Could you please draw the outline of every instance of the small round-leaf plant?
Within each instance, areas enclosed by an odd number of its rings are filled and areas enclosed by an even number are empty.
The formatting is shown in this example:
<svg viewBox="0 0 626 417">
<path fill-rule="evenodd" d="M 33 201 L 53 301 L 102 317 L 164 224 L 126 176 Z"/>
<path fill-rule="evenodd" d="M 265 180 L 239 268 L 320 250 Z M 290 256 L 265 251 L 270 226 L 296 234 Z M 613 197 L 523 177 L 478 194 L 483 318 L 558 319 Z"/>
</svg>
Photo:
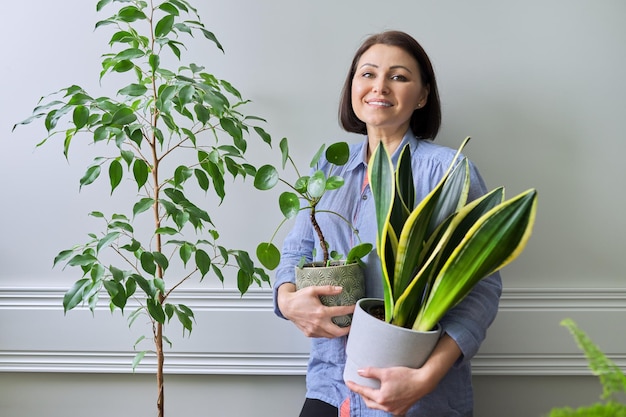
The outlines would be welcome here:
<svg viewBox="0 0 626 417">
<path fill-rule="evenodd" d="M 233 85 L 205 71 L 204 67 L 193 63 L 172 68 L 163 62 L 180 62 L 182 51 L 187 48 L 182 41 L 200 34 L 223 52 L 223 47 L 213 33 L 206 29 L 194 7 L 187 0 L 144 1 L 138 0 L 99 0 L 96 6 L 98 12 L 118 6 L 113 15 L 96 23 L 96 29 L 113 29 L 109 44 L 111 51 L 102 55 L 100 78 L 111 75 L 131 81 L 111 96 L 94 96 L 78 85 L 72 85 L 43 98 L 31 116 L 13 127 L 43 119 L 47 135 L 37 146 L 51 139 L 61 140 L 65 158 L 75 140 L 89 141 L 100 150 L 80 180 L 80 187 L 90 185 L 107 173 L 111 194 L 123 185 L 132 184 L 138 199 L 110 216 L 96 210 L 89 214 L 103 223 L 103 231 L 90 233 L 88 241 L 59 252 L 53 263 L 79 268 L 82 275 L 66 293 L 63 302 L 65 312 L 81 305 L 88 305 L 93 312 L 100 297 L 108 297 L 111 311 L 124 310 L 130 300 L 138 307 L 128 315 L 130 324 L 143 314 L 149 318 L 153 335 L 137 340 L 154 340 L 154 349 L 138 351 L 132 365 L 134 369 L 146 354 L 152 352 L 156 355 L 158 392 L 157 405 L 159 416 L 164 416 L 163 386 L 164 342 L 169 343 L 163 328 L 174 318 L 179 321 L 186 335 L 192 331 L 194 313 L 188 306 L 170 302 L 170 296 L 182 284 L 192 278 L 201 280 L 210 274 L 224 282 L 226 267 L 236 271 L 238 289 L 243 294 L 255 283 L 260 286 L 270 281 L 265 270 L 257 266 L 245 250 L 226 248 L 220 244 L 220 234 L 203 202 L 192 202 L 193 197 L 204 195 L 212 198 L 218 208 L 226 197 L 227 181 L 256 175 L 256 168 L 246 161 L 247 139 L 254 135 L 271 147 L 271 137 L 259 124 L 265 122 L 262 118 L 242 113 L 241 109 L 247 102 Z M 118 259 L 118 264 L 109 263 L 109 259 Z M 151 226 L 144 232 L 146 220 Z"/>
<path fill-rule="evenodd" d="M 349 254 L 341 254 L 329 248 L 324 233 L 317 220 L 317 213 L 324 212 L 335 215 L 345 222 L 358 237 L 358 233 L 350 221 L 337 212 L 325 210 L 318 210 L 317 206 L 326 192 L 336 190 L 344 185 L 344 178 L 334 173 L 337 168 L 346 164 L 349 159 L 349 145 L 345 142 L 333 143 L 327 147 L 324 143 L 313 156 L 309 166 L 312 172 L 305 175 L 301 174 L 290 153 L 287 139 L 283 138 L 279 145 L 282 157 L 281 165 L 283 170 L 289 163 L 297 176 L 291 181 L 280 176 L 278 169 L 269 163 L 259 168 L 254 180 L 254 186 L 260 190 L 270 190 L 280 183 L 286 186 L 288 190 L 281 193 L 278 201 L 280 210 L 284 217 L 278 226 L 269 242 L 262 242 L 257 247 L 256 253 L 259 260 L 266 268 L 273 270 L 279 265 L 281 257 L 279 249 L 274 245 L 273 240 L 280 229 L 288 220 L 294 218 L 299 212 L 306 210 L 322 251 L 322 265 L 330 265 L 330 260 L 344 260 L 346 264 L 360 262 L 361 258 L 370 253 L 374 246 L 370 243 L 360 242 L 350 249 Z M 319 162 L 323 155 L 328 162 L 328 172 L 319 168 Z M 306 260 L 302 259 L 299 265 L 301 267 L 305 264 Z"/>
</svg>

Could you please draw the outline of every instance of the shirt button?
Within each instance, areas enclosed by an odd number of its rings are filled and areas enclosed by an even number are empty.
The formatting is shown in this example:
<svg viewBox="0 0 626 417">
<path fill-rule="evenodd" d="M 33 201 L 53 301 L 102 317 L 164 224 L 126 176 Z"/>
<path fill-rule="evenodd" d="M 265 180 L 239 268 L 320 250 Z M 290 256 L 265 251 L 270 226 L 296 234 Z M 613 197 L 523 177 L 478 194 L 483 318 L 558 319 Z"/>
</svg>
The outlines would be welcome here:
<svg viewBox="0 0 626 417">
<path fill-rule="evenodd" d="M 368 196 L 365 194 L 363 195 L 362 196 L 362 200 L 367 200 Z"/>
</svg>

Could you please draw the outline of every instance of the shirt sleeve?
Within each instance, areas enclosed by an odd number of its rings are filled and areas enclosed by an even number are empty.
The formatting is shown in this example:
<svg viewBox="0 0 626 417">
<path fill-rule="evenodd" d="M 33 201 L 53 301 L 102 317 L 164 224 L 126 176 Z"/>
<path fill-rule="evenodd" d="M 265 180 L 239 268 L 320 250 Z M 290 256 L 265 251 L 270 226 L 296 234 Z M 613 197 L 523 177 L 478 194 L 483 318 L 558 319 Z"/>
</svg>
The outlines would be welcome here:
<svg viewBox="0 0 626 417">
<path fill-rule="evenodd" d="M 313 230 L 308 217 L 308 210 L 301 210 L 296 217 L 294 225 L 284 240 L 281 255 L 281 259 L 275 275 L 275 281 L 273 287 L 273 296 L 274 310 L 275 314 L 282 318 L 285 318 L 278 307 L 277 300 L 277 295 L 278 289 L 282 284 L 289 283 L 295 283 L 295 268 L 303 257 L 307 262 L 311 262 L 314 244 L 313 235 Z"/>
</svg>

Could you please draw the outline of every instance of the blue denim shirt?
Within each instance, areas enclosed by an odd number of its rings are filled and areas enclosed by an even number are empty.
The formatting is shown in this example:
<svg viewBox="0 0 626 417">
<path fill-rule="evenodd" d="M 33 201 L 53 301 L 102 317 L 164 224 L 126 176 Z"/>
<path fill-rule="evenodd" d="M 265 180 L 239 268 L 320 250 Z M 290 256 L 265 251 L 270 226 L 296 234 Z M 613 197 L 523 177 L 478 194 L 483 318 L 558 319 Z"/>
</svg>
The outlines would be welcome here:
<svg viewBox="0 0 626 417">
<path fill-rule="evenodd" d="M 487 329 L 496 316 L 502 288 L 500 274 L 496 273 L 480 282 L 464 300 L 447 314 L 440 323 L 443 329 L 460 347 L 462 356 L 444 378 L 434 391 L 416 403 L 405 416 L 409 417 L 434 417 L 471 416 L 473 411 L 473 397 L 470 359 L 475 355 L 486 335 Z M 332 250 L 345 254 L 359 240 L 374 243 L 376 236 L 376 224 L 374 204 L 369 186 L 363 186 L 367 170 L 366 154 L 368 144 L 367 140 L 352 145 L 348 163 L 335 172 L 344 177 L 345 183 L 343 187 L 325 194 L 318 206 L 318 210 L 332 210 L 351 220 L 358 233 L 358 238 L 345 222 L 333 214 L 319 213 L 317 219 Z M 351 416 L 367 417 L 390 416 L 384 412 L 367 408 L 361 398 L 346 387 L 342 376 L 345 359 L 346 337 L 332 338 L 312 338 L 306 379 L 307 387 L 307 397 L 321 400 L 338 407 L 350 396 Z M 416 139 L 409 130 L 392 158 L 395 165 L 403 146 L 408 143 L 410 147 L 416 192 L 416 201 L 423 199 L 436 185 L 444 174 L 457 151 L 426 140 Z M 303 256 L 312 261 L 311 254 L 315 246 L 318 259 L 322 252 L 308 218 L 308 211 L 301 211 L 296 218 L 294 226 L 284 241 L 281 260 L 275 276 L 274 295 L 275 312 L 279 317 L 283 317 L 276 303 L 276 293 L 281 283 L 295 283 L 294 268 Z M 382 298 L 382 285 L 379 258 L 374 250 L 365 260 L 366 296 Z M 476 167 L 470 163 L 471 182 L 468 200 L 472 200 L 486 193 L 487 189 Z M 328 162 L 320 162 L 320 169 L 328 170 Z"/>
</svg>

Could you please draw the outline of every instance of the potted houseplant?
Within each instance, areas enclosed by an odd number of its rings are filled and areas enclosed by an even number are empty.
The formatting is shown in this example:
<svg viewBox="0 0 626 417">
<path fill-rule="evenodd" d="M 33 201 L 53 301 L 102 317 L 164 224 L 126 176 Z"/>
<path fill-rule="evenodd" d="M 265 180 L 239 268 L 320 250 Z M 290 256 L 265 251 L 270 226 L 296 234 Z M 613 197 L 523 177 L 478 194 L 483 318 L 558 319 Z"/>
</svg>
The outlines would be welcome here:
<svg viewBox="0 0 626 417">
<path fill-rule="evenodd" d="M 382 367 L 400 365 L 419 367 L 427 359 L 439 336 L 438 323 L 445 313 L 461 301 L 480 280 L 500 269 L 515 259 L 523 250 L 530 236 L 535 219 L 537 192 L 531 189 L 505 201 L 503 187 L 498 188 L 467 204 L 469 185 L 469 164 L 466 158 L 459 160 L 459 156 L 469 137 L 461 145 L 452 163 L 439 183 L 422 201 L 415 205 L 409 146 L 402 150 L 395 172 L 389 155 L 381 143 L 373 153 L 368 169 L 369 180 L 375 202 L 378 231 L 376 245 L 381 264 L 384 300 L 363 299 L 357 304 L 347 348 L 347 362 L 344 379 L 376 387 L 377 381 L 361 377 L 355 372 L 365 366 Z M 383 322 L 376 323 L 395 333 L 410 335 L 416 332 L 429 340 L 423 348 L 423 356 L 408 364 L 396 363 L 393 354 L 383 351 L 380 359 L 373 359 L 375 342 L 383 338 L 372 333 L 372 323 L 362 324 L 360 317 L 371 319 L 371 314 L 363 310 L 362 305 L 374 312 L 374 304 L 379 311 Z M 392 342 L 388 344 L 400 349 L 400 342 Z M 410 349 L 415 349 L 415 341 L 409 340 Z"/>
<path fill-rule="evenodd" d="M 589 367 L 594 375 L 597 375 L 604 391 L 601 395 L 602 402 L 576 408 L 566 407 L 553 408 L 546 417 L 626 417 L 626 405 L 617 399 L 617 394 L 621 394 L 626 393 L 626 376 L 622 370 L 600 350 L 600 349 L 578 325 L 571 319 L 564 319 L 560 324 L 568 329 L 579 347 L 584 353 L 587 359 Z"/>
<path fill-rule="evenodd" d="M 122 74 L 123 86 L 112 96 L 94 96 L 81 87 L 73 85 L 45 98 L 34 110 L 32 116 L 17 124 L 27 124 L 39 118 L 43 118 L 47 135 L 37 146 L 53 139 L 60 139 L 65 158 L 77 139 L 89 138 L 99 152 L 80 180 L 80 188 L 92 184 L 106 171 L 110 185 L 105 196 L 129 184 L 137 193 L 137 199 L 115 213 L 107 214 L 97 210 L 89 214 L 103 223 L 103 231 L 90 233 L 87 241 L 59 253 L 53 264 L 77 267 L 82 275 L 63 297 L 64 312 L 85 304 L 93 311 L 100 298 L 107 298 L 112 311 L 118 309 L 124 314 L 131 303 L 138 307 L 127 316 L 131 324 L 140 316 L 148 317 L 150 333 L 136 342 L 138 346 L 155 341 L 139 351 L 132 364 L 133 369 L 146 354 L 156 356 L 157 400 L 158 416 L 164 416 L 164 342 L 169 343 L 164 329 L 172 318 L 178 320 L 187 334 L 192 331 L 194 313 L 188 306 L 171 302 L 171 296 L 181 284 L 193 278 L 201 280 L 211 274 L 223 282 L 225 269 L 230 266 L 236 274 L 238 288 L 243 295 L 253 283 L 269 282 L 269 277 L 262 268 L 256 266 L 246 251 L 224 247 L 220 242 L 220 231 L 205 207 L 207 202 L 193 203 L 204 194 L 220 204 L 225 198 L 228 179 L 244 179 L 255 174 L 257 170 L 244 159 L 251 130 L 265 142 L 270 143 L 272 139 L 258 123 L 261 118 L 243 115 L 241 107 L 247 102 L 228 81 L 218 79 L 198 64 L 179 65 L 184 37 L 199 34 L 224 51 L 216 36 L 204 27 L 195 8 L 186 0 L 166 0 L 156 4 L 139 0 L 99 0 L 96 7 L 98 13 L 117 2 L 118 8 L 111 16 L 96 23 L 96 29 L 107 28 L 114 29 L 110 40 L 111 52 L 103 55 L 100 78 L 114 74 Z M 167 65 L 172 61 L 177 69 Z"/>
<path fill-rule="evenodd" d="M 300 212 L 306 209 L 322 251 L 322 261 L 307 263 L 304 258 L 296 268 L 296 285 L 298 289 L 313 285 L 336 285 L 344 288 L 342 294 L 334 296 L 320 296 L 322 303 L 329 306 L 353 304 L 365 295 L 364 277 L 359 260 L 373 250 L 373 244 L 360 242 L 350 249 L 349 254 L 338 254 L 329 247 L 317 219 L 317 206 L 326 192 L 338 189 L 344 184 L 344 179 L 333 171 L 346 164 L 349 158 L 349 145 L 345 142 L 337 142 L 327 147 L 323 144 L 314 155 L 309 165 L 312 172 L 306 175 L 301 174 L 290 153 L 287 139 L 283 138 L 280 143 L 283 171 L 288 162 L 296 174 L 295 179 L 290 181 L 280 176 L 278 169 L 270 164 L 262 165 L 256 174 L 254 184 L 259 190 L 271 190 L 279 183 L 286 185 L 288 190 L 281 193 L 278 200 L 280 209 L 284 217 L 278 226 L 269 242 L 262 242 L 257 247 L 257 257 L 266 268 L 273 270 L 278 266 L 281 257 L 279 249 L 274 245 L 273 240 L 280 228 L 290 219 L 294 218 Z M 334 322 L 341 326 L 348 326 L 351 320 L 350 316 L 333 317 Z M 327 172 L 319 168 L 319 162 L 323 155 L 330 165 Z M 336 212 L 329 213 L 340 218 L 358 235 L 350 221 Z"/>
</svg>

